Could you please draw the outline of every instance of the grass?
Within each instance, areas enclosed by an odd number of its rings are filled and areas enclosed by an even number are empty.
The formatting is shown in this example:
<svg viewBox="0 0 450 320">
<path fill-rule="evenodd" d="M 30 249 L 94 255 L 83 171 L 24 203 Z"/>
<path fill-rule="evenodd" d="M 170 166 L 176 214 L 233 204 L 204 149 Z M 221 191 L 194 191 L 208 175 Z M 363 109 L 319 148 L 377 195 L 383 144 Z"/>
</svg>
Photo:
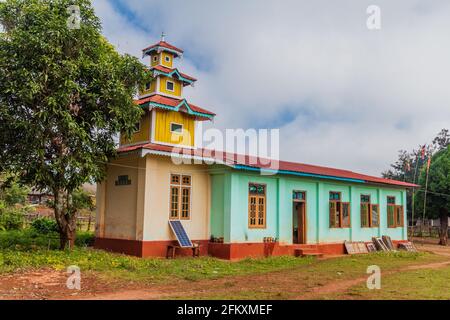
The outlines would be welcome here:
<svg viewBox="0 0 450 320">
<path fill-rule="evenodd" d="M 450 298 L 449 291 L 450 268 L 394 272 L 406 266 L 425 264 L 448 260 L 448 258 L 428 253 L 393 252 L 389 253 L 381 252 L 367 255 L 349 256 L 325 260 L 316 260 L 312 258 L 297 258 L 288 256 L 259 259 L 247 259 L 237 262 L 231 262 L 209 257 L 191 258 L 182 258 L 171 260 L 152 258 L 144 259 L 92 249 L 85 245 L 92 239 L 92 234 L 81 234 L 78 242 L 80 246 L 71 251 L 52 250 L 58 246 L 58 238 L 40 235 L 30 230 L 0 232 L 0 274 L 47 268 L 64 271 L 68 266 L 75 265 L 81 268 L 81 272 L 93 272 L 99 278 L 128 283 L 135 282 L 143 285 L 156 284 L 163 286 L 179 281 L 181 291 L 170 293 L 170 299 L 292 299 L 310 293 L 312 289 L 336 282 L 367 277 L 367 266 L 378 265 L 382 272 L 382 290 L 368 290 L 364 283 L 346 290 L 338 294 L 321 295 L 320 298 L 331 299 L 373 299 Z"/>
<path fill-rule="evenodd" d="M 378 300 L 390 300 L 394 299 L 401 300 L 450 300 L 450 266 L 437 269 L 425 269 L 395 273 L 382 277 L 381 290 L 368 290 L 365 284 L 355 286 L 341 293 L 323 297 L 329 299 L 345 299 L 350 297 L 351 299 Z"/>
<path fill-rule="evenodd" d="M 82 271 L 93 271 L 102 273 L 106 276 L 120 278 L 124 280 L 135 280 L 157 282 L 175 277 L 181 279 L 195 281 L 202 279 L 220 278 L 226 276 L 252 274 L 284 269 L 312 263 L 312 259 L 297 259 L 293 257 L 277 257 L 265 259 L 248 259 L 235 263 L 208 257 L 195 258 L 185 258 L 172 260 L 158 259 L 143 259 L 86 248 L 77 248 L 70 252 L 39 249 L 23 251 L 9 250 L 0 250 L 0 273 L 11 272 L 28 268 L 52 268 L 58 270 L 63 270 L 72 264 L 80 267 Z"/>
<path fill-rule="evenodd" d="M 236 263 L 208 257 L 195 258 L 186 258 L 171 260 L 152 258 L 145 259 L 107 252 L 84 247 L 78 247 L 71 251 L 52 250 L 58 246 L 58 240 L 34 233 L 30 230 L 16 231 L 0 232 L 0 273 L 11 272 L 23 269 L 52 268 L 58 270 L 64 270 L 71 265 L 78 265 L 82 271 L 91 271 L 98 272 L 107 277 L 119 278 L 125 280 L 133 280 L 159 282 L 174 277 L 185 280 L 196 281 L 202 279 L 210 279 L 228 276 L 261 273 L 311 264 L 313 259 L 298 259 L 294 257 L 276 257 L 264 259 L 246 259 Z M 80 237 L 89 239 L 87 234 Z"/>
<path fill-rule="evenodd" d="M 381 268 L 382 272 L 389 272 L 404 267 L 412 265 L 418 265 L 443 261 L 443 257 L 428 253 L 419 253 L 397 252 L 386 253 L 380 252 L 367 255 L 350 256 L 326 260 L 314 261 L 308 264 L 296 266 L 295 268 L 283 270 L 279 275 L 273 274 L 269 277 L 265 278 L 263 283 L 247 283 L 237 282 L 223 283 L 212 292 L 209 290 L 190 293 L 189 296 L 182 294 L 170 297 L 173 299 L 223 299 L 228 300 L 251 299 L 260 300 L 269 299 L 295 299 L 311 292 L 312 288 L 324 286 L 333 282 L 355 279 L 364 277 L 368 277 L 367 271 L 367 267 L 371 265 L 377 265 Z M 333 299 L 333 295 L 328 295 L 328 298 Z"/>
</svg>

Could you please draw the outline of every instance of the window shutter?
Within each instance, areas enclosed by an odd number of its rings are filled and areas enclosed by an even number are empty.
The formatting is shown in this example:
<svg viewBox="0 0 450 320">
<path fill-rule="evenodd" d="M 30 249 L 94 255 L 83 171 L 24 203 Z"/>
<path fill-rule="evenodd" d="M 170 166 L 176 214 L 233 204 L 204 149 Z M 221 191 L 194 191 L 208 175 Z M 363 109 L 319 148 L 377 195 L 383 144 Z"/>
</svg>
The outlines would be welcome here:
<svg viewBox="0 0 450 320">
<path fill-rule="evenodd" d="M 373 204 L 371 207 L 371 226 L 374 227 L 379 227 L 379 205 L 377 204 Z"/>
<path fill-rule="evenodd" d="M 399 205 L 395 207 L 395 226 L 398 227 L 403 227 L 404 225 L 403 220 L 404 222 L 403 213 L 403 206 Z"/>
<path fill-rule="evenodd" d="M 395 226 L 395 206 L 389 205 L 387 207 L 387 217 L 388 227 L 390 228 L 394 228 Z"/>
<path fill-rule="evenodd" d="M 361 227 L 366 228 L 364 227 L 369 227 L 369 205 L 365 203 L 361 204 Z"/>
<path fill-rule="evenodd" d="M 173 186 L 171 188 L 171 212 L 170 217 L 174 219 L 178 218 L 179 216 L 179 187 Z"/>
<path fill-rule="evenodd" d="M 263 227 L 265 226 L 265 198 L 263 197 L 259 197 L 258 200 L 258 223 L 257 221 L 258 226 Z"/>
<path fill-rule="evenodd" d="M 351 220 L 350 203 L 346 202 L 342 203 L 342 219 L 343 223 L 342 227 L 347 228 L 351 227 Z"/>
<path fill-rule="evenodd" d="M 330 202 L 330 228 L 335 228 L 336 226 L 336 202 Z"/>
<path fill-rule="evenodd" d="M 251 226 L 255 226 L 256 224 L 256 197 L 254 196 L 250 196 L 249 199 L 249 225 Z"/>
</svg>

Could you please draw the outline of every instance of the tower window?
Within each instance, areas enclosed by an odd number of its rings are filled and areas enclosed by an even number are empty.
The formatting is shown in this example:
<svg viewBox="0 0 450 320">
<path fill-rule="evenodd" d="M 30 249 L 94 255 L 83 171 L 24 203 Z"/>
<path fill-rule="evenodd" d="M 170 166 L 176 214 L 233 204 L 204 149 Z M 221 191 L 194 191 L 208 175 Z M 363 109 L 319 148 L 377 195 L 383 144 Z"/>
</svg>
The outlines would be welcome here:
<svg viewBox="0 0 450 320">
<path fill-rule="evenodd" d="M 145 89 L 146 91 L 150 90 L 151 84 L 149 81 L 147 84 L 146 82 Z"/>
<path fill-rule="evenodd" d="M 174 91 L 174 82 L 168 81 L 166 83 L 166 90 L 170 91 Z"/>
<path fill-rule="evenodd" d="M 171 132 L 175 133 L 179 133 L 181 134 L 183 130 L 183 125 L 175 123 L 171 123 L 170 126 L 170 128 Z"/>
<path fill-rule="evenodd" d="M 153 62 L 158 62 L 158 56 L 156 55 L 154 56 L 153 57 Z"/>
<path fill-rule="evenodd" d="M 171 59 L 170 56 L 165 56 L 165 62 L 170 63 Z"/>
<path fill-rule="evenodd" d="M 135 131 L 134 129 L 135 133 L 136 133 L 140 132 L 141 128 L 141 123 L 140 121 L 136 123 L 135 126 Z"/>
</svg>

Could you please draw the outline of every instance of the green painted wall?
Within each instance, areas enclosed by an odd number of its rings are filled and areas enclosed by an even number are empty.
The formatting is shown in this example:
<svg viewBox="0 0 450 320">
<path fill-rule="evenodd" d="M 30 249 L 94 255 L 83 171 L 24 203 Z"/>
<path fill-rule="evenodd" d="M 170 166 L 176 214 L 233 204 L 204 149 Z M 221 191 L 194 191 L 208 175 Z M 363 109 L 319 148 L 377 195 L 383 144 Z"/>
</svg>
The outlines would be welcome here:
<svg viewBox="0 0 450 320">
<path fill-rule="evenodd" d="M 276 175 L 272 176 L 264 176 L 252 172 L 224 169 L 211 174 L 212 187 L 211 220 L 211 235 L 217 237 L 224 237 L 225 242 L 262 242 L 264 237 L 273 237 L 279 239 L 280 243 L 292 244 L 293 206 L 292 195 L 293 191 L 305 191 L 307 196 L 306 218 L 307 228 L 307 242 L 311 244 L 318 243 L 369 240 L 374 236 L 388 235 L 395 240 L 405 240 L 407 236 L 406 229 L 406 213 L 404 228 L 387 228 L 386 196 L 395 196 L 397 204 L 406 206 L 406 191 L 402 189 L 388 188 L 354 183 L 336 182 L 318 179 Z M 265 229 L 248 229 L 248 183 L 261 183 L 267 185 L 267 206 L 266 213 L 267 225 Z M 351 202 L 351 228 L 329 228 L 329 191 L 337 191 L 342 193 L 342 201 Z M 376 228 L 361 228 L 360 213 L 360 194 L 370 194 L 372 203 L 380 204 L 380 226 Z"/>
</svg>

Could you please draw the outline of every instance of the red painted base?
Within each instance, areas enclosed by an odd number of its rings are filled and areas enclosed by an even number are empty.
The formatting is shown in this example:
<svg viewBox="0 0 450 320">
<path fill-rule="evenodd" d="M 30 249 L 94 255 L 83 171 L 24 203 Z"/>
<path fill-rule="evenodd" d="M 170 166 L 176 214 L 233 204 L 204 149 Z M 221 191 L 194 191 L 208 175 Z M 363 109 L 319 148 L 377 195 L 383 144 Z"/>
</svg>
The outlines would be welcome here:
<svg viewBox="0 0 450 320">
<path fill-rule="evenodd" d="M 147 241 L 125 240 L 119 239 L 97 238 L 95 240 L 94 248 L 114 252 L 140 257 L 166 257 L 167 249 L 168 245 L 176 245 L 177 241 Z M 192 241 L 200 244 L 200 255 L 204 256 L 208 255 L 208 240 Z M 178 256 L 188 256 L 192 255 L 192 249 L 177 249 L 176 254 Z"/>
<path fill-rule="evenodd" d="M 310 249 L 327 255 L 345 254 L 345 248 L 343 243 L 330 243 L 314 245 L 285 245 L 277 243 L 210 243 L 209 240 L 198 240 L 193 242 L 200 244 L 200 255 L 204 256 L 208 255 L 227 260 L 237 260 L 252 257 L 265 257 L 287 255 L 295 255 L 295 249 Z M 103 238 L 96 238 L 94 248 L 141 257 L 165 257 L 167 252 L 167 247 L 176 243 L 176 241 L 141 241 Z M 176 256 L 187 256 L 192 255 L 192 249 L 177 249 Z"/>
<path fill-rule="evenodd" d="M 264 257 L 288 255 L 296 255 L 299 249 L 327 255 L 341 255 L 346 254 L 345 244 L 341 243 L 327 243 L 304 245 L 285 245 L 277 243 L 210 243 L 209 240 L 198 240 L 193 242 L 200 244 L 200 255 L 204 256 L 208 255 L 222 259 L 231 260 L 238 260 L 250 257 Z M 176 244 L 176 241 L 141 241 L 100 238 L 96 238 L 94 248 L 141 257 L 165 257 L 167 252 L 167 246 Z M 192 249 L 177 249 L 176 256 L 192 256 Z M 407 241 L 394 241 L 395 246 L 399 243 Z"/>
</svg>

